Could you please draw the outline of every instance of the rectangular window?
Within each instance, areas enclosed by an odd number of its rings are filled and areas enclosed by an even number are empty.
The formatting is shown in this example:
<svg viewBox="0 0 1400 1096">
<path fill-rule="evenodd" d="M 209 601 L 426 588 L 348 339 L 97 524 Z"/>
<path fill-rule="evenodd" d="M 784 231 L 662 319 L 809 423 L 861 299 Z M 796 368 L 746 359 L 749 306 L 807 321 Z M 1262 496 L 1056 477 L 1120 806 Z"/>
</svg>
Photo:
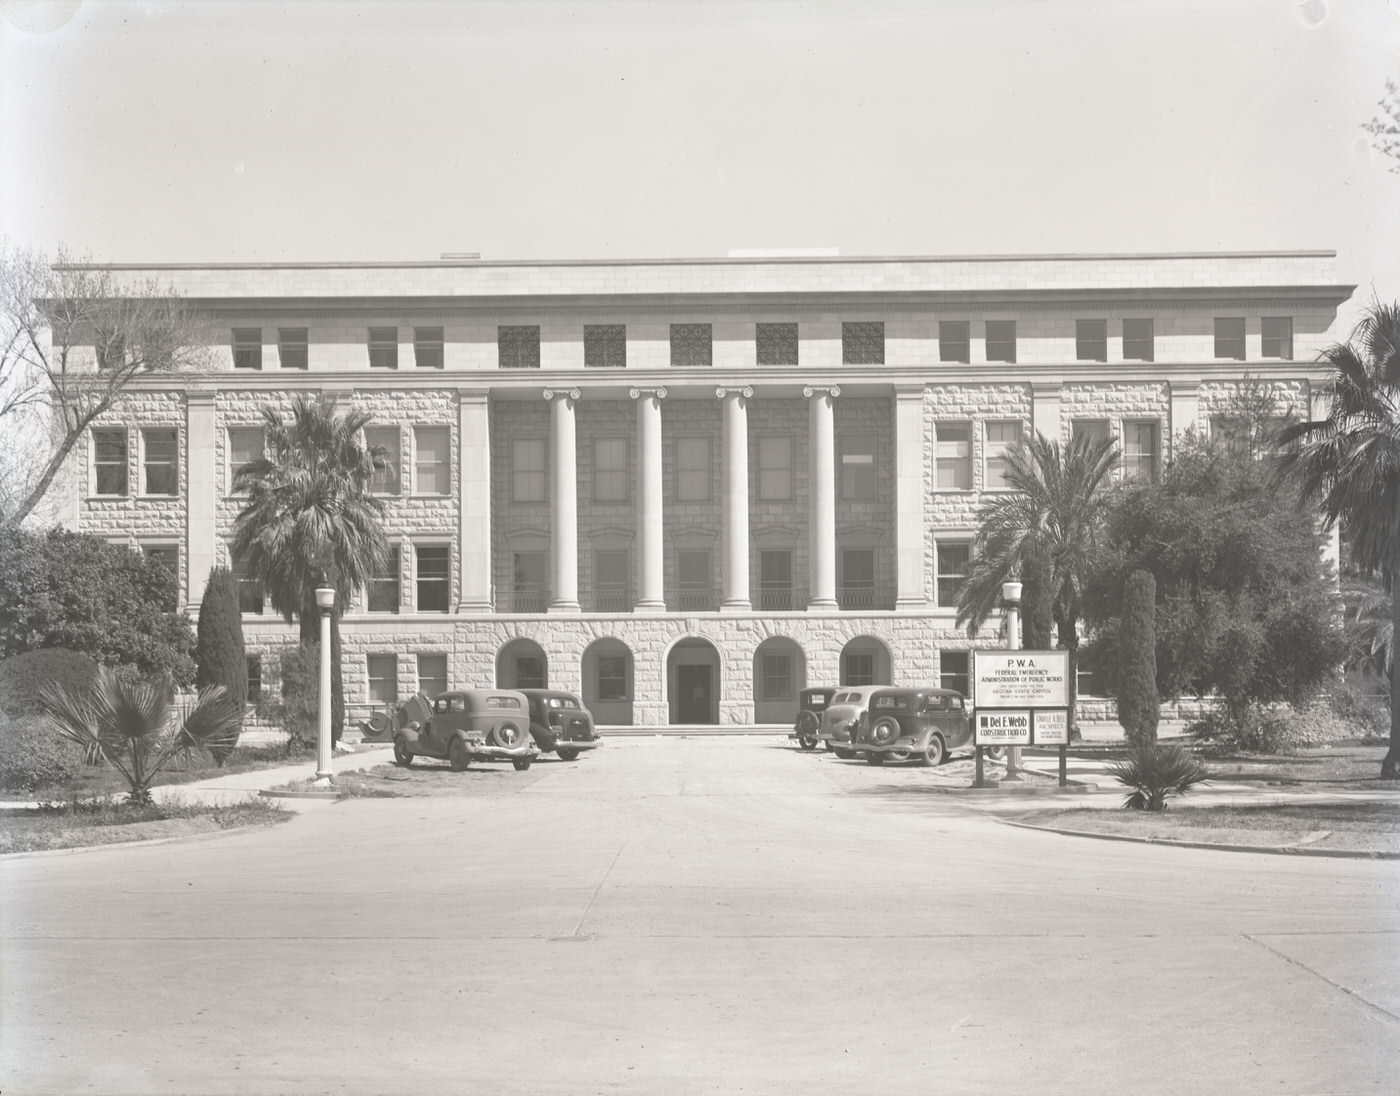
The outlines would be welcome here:
<svg viewBox="0 0 1400 1096">
<path fill-rule="evenodd" d="M 1293 323 L 1291 317 L 1262 317 L 1261 322 L 1261 357 L 1266 358 L 1290 360 L 1293 356 Z"/>
<path fill-rule="evenodd" d="M 448 690 L 447 654 L 425 654 L 419 653 L 417 657 L 418 690 L 429 697 L 435 697 Z"/>
<path fill-rule="evenodd" d="M 262 333 L 260 328 L 232 328 L 232 341 L 234 364 L 235 369 L 262 370 Z"/>
<path fill-rule="evenodd" d="M 793 440 L 791 436 L 762 436 L 758 437 L 758 497 L 762 500 L 786 500 L 793 498 Z"/>
<path fill-rule="evenodd" d="M 179 547 L 175 544 L 142 544 L 141 550 L 144 557 L 157 563 L 165 570 L 169 577 L 169 582 L 162 600 L 162 607 L 165 611 L 172 612 L 178 608 L 179 590 Z"/>
<path fill-rule="evenodd" d="M 400 576 L 401 570 L 399 546 L 391 546 L 388 551 L 386 558 L 382 564 L 371 576 L 367 593 L 367 608 L 369 612 L 396 613 L 400 611 Z"/>
<path fill-rule="evenodd" d="M 366 426 L 364 430 L 366 443 L 371 450 L 380 449 L 384 467 L 375 469 L 370 479 L 370 489 L 373 494 L 396 496 L 401 492 L 400 470 L 401 456 L 401 439 L 399 426 Z"/>
<path fill-rule="evenodd" d="M 176 496 L 178 492 L 178 468 L 179 450 L 177 429 L 153 428 L 142 430 L 143 456 L 143 494 L 150 496 Z"/>
<path fill-rule="evenodd" d="M 629 497 L 629 481 L 628 440 L 624 437 L 600 437 L 594 439 L 593 496 L 595 503 L 626 502 Z"/>
<path fill-rule="evenodd" d="M 1158 423 L 1154 421 L 1124 422 L 1123 457 L 1122 461 L 1125 478 L 1135 478 L 1155 483 L 1158 475 L 1159 461 Z"/>
<path fill-rule="evenodd" d="M 969 655 L 968 651 L 941 651 L 939 656 L 940 670 L 940 687 L 957 691 L 965 697 L 970 696 L 970 676 Z"/>
<path fill-rule="evenodd" d="M 287 369 L 308 370 L 308 329 L 304 327 L 296 328 L 278 328 L 279 358 L 281 368 Z"/>
<path fill-rule="evenodd" d="M 1107 362 L 1107 321 L 1100 319 L 1076 320 L 1076 359 L 1080 361 L 1090 361 Z"/>
<path fill-rule="evenodd" d="M 253 576 L 245 557 L 232 557 L 231 570 L 233 574 L 237 591 L 240 613 L 259 615 L 264 613 L 265 603 L 264 589 L 260 580 Z"/>
<path fill-rule="evenodd" d="M 985 424 L 986 441 L 984 448 L 984 490 L 1008 490 L 1011 486 L 1007 479 L 1007 453 L 1022 439 L 1023 427 L 1019 420 L 1012 421 L 990 422 Z"/>
<path fill-rule="evenodd" d="M 938 422 L 936 426 L 936 488 L 940 490 L 970 490 L 972 486 L 971 423 L 950 423 Z"/>
<path fill-rule="evenodd" d="M 540 369 L 540 328 L 536 325 L 500 325 L 498 329 L 498 364 L 501 369 Z"/>
<path fill-rule="evenodd" d="M 841 664 L 841 686 L 860 687 L 875 685 L 875 659 L 873 654 L 860 652 L 847 652 L 842 655 Z"/>
<path fill-rule="evenodd" d="M 756 361 L 759 366 L 795 366 L 799 364 L 799 348 L 798 327 L 797 323 L 757 323 L 756 328 Z"/>
<path fill-rule="evenodd" d="M 708 501 L 711 496 L 711 440 L 707 437 L 683 437 L 676 438 L 676 497 L 678 501 Z"/>
<path fill-rule="evenodd" d="M 450 547 L 446 545 L 416 545 L 415 549 L 417 565 L 416 574 L 417 611 L 422 612 L 434 612 L 445 613 L 449 611 L 450 595 Z"/>
<path fill-rule="evenodd" d="M 1017 359 L 1016 334 L 1016 321 L 987 321 L 985 326 L 986 356 L 987 361 L 1014 363 Z"/>
<path fill-rule="evenodd" d="M 398 327 L 370 327 L 368 331 L 369 364 L 371 368 L 393 370 L 398 368 Z"/>
<path fill-rule="evenodd" d="M 547 563 L 547 553 L 541 550 L 514 551 L 512 558 L 512 609 L 516 612 L 544 612 L 548 602 L 548 591 L 546 579 Z"/>
<path fill-rule="evenodd" d="M 1155 348 L 1154 321 L 1150 319 L 1123 319 L 1123 359 L 1151 362 L 1155 360 Z"/>
<path fill-rule="evenodd" d="M 842 322 L 842 365 L 878 365 L 885 363 L 885 331 L 883 322 Z"/>
<path fill-rule="evenodd" d="M 970 363 L 970 323 L 966 321 L 939 321 L 939 359 L 943 362 Z"/>
<path fill-rule="evenodd" d="M 586 368 L 626 368 L 626 325 L 584 325 L 584 364 Z"/>
<path fill-rule="evenodd" d="M 262 698 L 262 667 L 261 654 L 247 654 L 245 658 L 246 697 L 248 704 L 258 704 Z"/>
<path fill-rule="evenodd" d="M 762 659 L 761 690 L 761 699 L 767 701 L 779 701 L 792 699 L 793 693 L 791 656 L 787 654 L 763 654 Z"/>
<path fill-rule="evenodd" d="M 840 497 L 844 500 L 866 501 L 875 499 L 877 495 L 875 467 L 875 439 L 873 435 L 850 435 L 842 438 L 840 464 Z"/>
<path fill-rule="evenodd" d="M 398 700 L 397 675 L 397 654 L 371 654 L 366 656 L 368 683 L 368 699 L 371 704 L 378 705 L 396 704 Z"/>
<path fill-rule="evenodd" d="M 1214 358 L 1221 359 L 1246 360 L 1246 320 L 1241 318 L 1215 318 L 1214 323 Z"/>
<path fill-rule="evenodd" d="M 967 577 L 970 559 L 970 544 L 966 542 L 938 542 L 936 552 L 936 605 L 943 607 L 956 607 Z"/>
<path fill-rule="evenodd" d="M 128 470 L 127 431 L 123 429 L 94 429 L 91 434 L 93 445 L 93 471 L 94 493 L 99 496 L 124 497 L 128 492 Z"/>
<path fill-rule="evenodd" d="M 449 427 L 414 427 L 414 494 L 446 496 L 450 493 L 450 447 L 451 435 Z"/>
<path fill-rule="evenodd" d="M 259 426 L 231 427 L 227 428 L 228 452 L 226 493 L 231 494 L 235 493 L 234 480 L 239 469 L 262 457 L 264 453 L 264 435 L 263 428 Z"/>
<path fill-rule="evenodd" d="M 599 549 L 594 552 L 594 587 L 595 612 L 626 612 L 632 609 L 630 552 L 625 549 Z"/>
<path fill-rule="evenodd" d="M 441 326 L 414 327 L 414 355 L 416 368 L 444 369 L 444 332 Z"/>
<path fill-rule="evenodd" d="M 600 701 L 624 701 L 628 699 L 627 660 L 626 655 L 599 655 L 597 662 L 597 696 Z"/>
<path fill-rule="evenodd" d="M 710 611 L 714 606 L 713 581 L 711 563 L 711 552 L 707 549 L 682 549 L 677 551 L 677 571 L 678 611 Z"/>
<path fill-rule="evenodd" d="M 1084 438 L 1088 443 L 1095 444 L 1106 442 L 1110 437 L 1110 424 L 1108 420 L 1074 420 L 1071 425 L 1071 437 L 1072 441 Z"/>
<path fill-rule="evenodd" d="M 838 593 L 838 604 L 841 609 L 851 611 L 869 610 L 874 608 L 875 573 L 874 548 L 848 548 L 841 551 L 841 581 Z"/>
<path fill-rule="evenodd" d="M 764 550 L 759 553 L 760 573 L 760 610 L 791 610 L 793 603 L 792 576 L 792 553 L 789 549 L 777 550 Z"/>
<path fill-rule="evenodd" d="M 707 367 L 712 365 L 712 326 L 707 323 L 670 324 L 670 346 L 671 366 L 676 367 Z"/>
<path fill-rule="evenodd" d="M 545 438 L 526 438 L 512 440 L 512 465 L 511 470 L 512 484 L 511 497 L 513 502 L 544 502 L 547 498 L 547 482 L 545 466 Z"/>
</svg>

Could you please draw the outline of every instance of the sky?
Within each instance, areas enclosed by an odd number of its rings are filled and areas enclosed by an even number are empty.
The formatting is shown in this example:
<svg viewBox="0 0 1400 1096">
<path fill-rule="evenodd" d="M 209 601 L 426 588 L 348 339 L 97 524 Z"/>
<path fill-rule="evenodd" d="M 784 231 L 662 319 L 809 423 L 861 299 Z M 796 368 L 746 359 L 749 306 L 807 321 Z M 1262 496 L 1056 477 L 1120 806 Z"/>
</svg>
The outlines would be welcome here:
<svg viewBox="0 0 1400 1096">
<path fill-rule="evenodd" d="M 340 2 L 249 0 L 0 0 L 0 233 L 12 247 L 67 248 L 101 261 L 430 261 L 445 253 L 479 252 L 487 259 L 716 257 L 738 248 L 837 248 L 846 256 L 1335 249 L 1340 281 L 1360 285 L 1346 318 L 1372 298 L 1400 300 L 1400 177 L 1362 131 L 1391 79 L 1400 80 L 1400 0 L 749 0 Z"/>
</svg>

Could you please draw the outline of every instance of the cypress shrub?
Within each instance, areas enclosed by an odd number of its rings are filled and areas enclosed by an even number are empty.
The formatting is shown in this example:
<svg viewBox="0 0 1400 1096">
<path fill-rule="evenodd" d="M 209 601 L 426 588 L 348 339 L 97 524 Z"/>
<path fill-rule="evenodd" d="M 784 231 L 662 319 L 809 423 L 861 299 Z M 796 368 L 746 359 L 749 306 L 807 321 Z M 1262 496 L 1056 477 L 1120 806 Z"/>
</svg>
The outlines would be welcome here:
<svg viewBox="0 0 1400 1096">
<path fill-rule="evenodd" d="M 235 580 L 229 568 L 217 566 L 211 569 L 202 599 L 198 622 L 195 654 L 196 668 L 195 685 L 200 690 L 216 685 L 223 686 L 241 715 L 247 704 L 247 675 L 246 654 Z M 222 765 L 228 753 L 222 748 L 211 751 L 217 764 Z"/>
<path fill-rule="evenodd" d="M 1159 713 L 1159 704 L 1156 683 L 1155 596 L 1156 584 L 1152 574 L 1144 570 L 1136 570 L 1130 574 L 1125 584 L 1121 623 L 1118 636 L 1120 646 L 1117 696 L 1118 716 L 1131 746 L 1143 746 L 1155 743 Z"/>
<path fill-rule="evenodd" d="M 1027 559 L 1023 568 L 1023 625 L 1022 648 L 1032 650 L 1050 650 L 1054 648 L 1053 631 L 1053 603 L 1052 578 L 1048 562 L 1041 554 L 1033 554 Z"/>
</svg>

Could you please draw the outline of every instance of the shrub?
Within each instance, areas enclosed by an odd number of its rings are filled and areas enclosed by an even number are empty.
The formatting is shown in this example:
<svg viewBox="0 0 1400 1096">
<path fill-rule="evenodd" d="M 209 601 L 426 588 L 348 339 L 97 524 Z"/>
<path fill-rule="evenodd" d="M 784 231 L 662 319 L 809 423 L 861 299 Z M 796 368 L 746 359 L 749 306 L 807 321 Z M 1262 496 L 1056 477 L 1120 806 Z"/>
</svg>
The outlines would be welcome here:
<svg viewBox="0 0 1400 1096">
<path fill-rule="evenodd" d="M 247 697 L 247 666 L 240 611 L 234 578 L 230 570 L 224 566 L 211 569 L 202 600 L 197 627 L 195 685 L 199 691 L 216 685 L 222 686 L 240 713 L 245 710 Z M 228 754 L 222 745 L 210 751 L 217 765 L 222 766 Z"/>
<path fill-rule="evenodd" d="M 79 652 L 62 648 L 47 648 L 26 652 L 0 661 L 0 712 L 13 718 L 41 713 L 40 694 L 47 685 L 57 684 L 70 689 L 88 688 L 96 678 L 99 667 L 94 660 Z"/>
<path fill-rule="evenodd" d="M 49 728 L 40 715 L 26 715 L 0 722 L 0 790 L 8 792 L 30 792 L 43 785 L 60 783 L 75 776 L 84 765 L 83 751 L 77 746 L 64 740 Z"/>
<path fill-rule="evenodd" d="M 275 695 L 266 689 L 257 709 L 258 719 L 280 727 L 287 735 L 287 754 L 301 753 L 308 748 L 315 748 L 319 731 L 319 644 L 305 643 L 283 653 L 280 660 L 281 690 Z"/>
<path fill-rule="evenodd" d="M 1159 717 L 1159 703 L 1156 682 L 1155 633 L 1155 608 L 1156 584 L 1151 572 L 1139 569 L 1129 575 L 1124 588 L 1122 615 L 1118 636 L 1121 648 L 1116 696 L 1119 719 L 1132 745 L 1143 745 L 1155 742 Z"/>
<path fill-rule="evenodd" d="M 1153 811 L 1165 810 L 1167 797 L 1183 794 L 1192 787 L 1209 779 L 1208 771 L 1178 744 L 1162 745 L 1153 743 L 1135 746 L 1130 749 L 1126 758 L 1109 766 L 1110 773 L 1133 791 L 1125 799 L 1124 808 Z"/>
<path fill-rule="evenodd" d="M 1302 707 L 1287 708 L 1267 721 L 1274 724 L 1273 734 L 1283 749 L 1326 744 L 1352 739 L 1368 733 L 1368 729 L 1362 728 L 1354 721 L 1339 714 L 1328 700 L 1318 699 Z"/>
<path fill-rule="evenodd" d="M 1187 728 L 1187 734 L 1213 753 L 1243 752 L 1248 753 L 1277 753 L 1284 744 L 1279 736 L 1283 728 L 1267 719 L 1257 705 L 1248 705 L 1238 715 L 1222 710 L 1210 713 Z"/>
</svg>

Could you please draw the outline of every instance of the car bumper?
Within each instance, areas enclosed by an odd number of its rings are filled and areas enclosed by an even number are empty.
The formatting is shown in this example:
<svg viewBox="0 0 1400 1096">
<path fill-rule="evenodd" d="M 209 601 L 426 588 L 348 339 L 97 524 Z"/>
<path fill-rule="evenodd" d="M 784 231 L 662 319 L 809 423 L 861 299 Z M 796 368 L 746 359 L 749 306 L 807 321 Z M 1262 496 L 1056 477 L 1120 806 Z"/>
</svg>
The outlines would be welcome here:
<svg viewBox="0 0 1400 1096">
<path fill-rule="evenodd" d="M 599 748 L 602 744 L 601 739 L 591 740 L 557 740 L 551 748 L 553 750 L 576 750 L 581 751 Z"/>
<path fill-rule="evenodd" d="M 468 743 L 467 748 L 468 756 L 474 760 L 488 760 L 514 761 L 526 758 L 535 759 L 540 755 L 540 750 L 532 743 L 527 746 L 511 748 L 473 743 Z"/>
</svg>

